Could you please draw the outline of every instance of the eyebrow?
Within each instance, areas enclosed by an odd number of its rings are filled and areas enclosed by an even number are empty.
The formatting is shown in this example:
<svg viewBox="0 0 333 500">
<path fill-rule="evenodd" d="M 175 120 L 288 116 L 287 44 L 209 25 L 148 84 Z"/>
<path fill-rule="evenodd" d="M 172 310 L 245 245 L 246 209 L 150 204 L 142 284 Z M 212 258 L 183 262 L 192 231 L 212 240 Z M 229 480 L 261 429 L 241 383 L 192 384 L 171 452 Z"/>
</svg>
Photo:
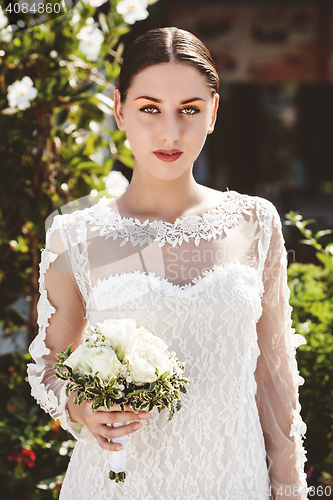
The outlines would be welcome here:
<svg viewBox="0 0 333 500">
<path fill-rule="evenodd" d="M 159 99 L 153 97 L 147 96 L 140 96 L 134 99 L 135 100 L 143 99 L 152 101 L 157 103 L 161 103 L 162 101 Z M 186 104 L 191 103 L 197 101 L 204 101 L 204 99 L 199 97 L 196 97 L 192 98 L 182 101 L 181 104 Z"/>
</svg>

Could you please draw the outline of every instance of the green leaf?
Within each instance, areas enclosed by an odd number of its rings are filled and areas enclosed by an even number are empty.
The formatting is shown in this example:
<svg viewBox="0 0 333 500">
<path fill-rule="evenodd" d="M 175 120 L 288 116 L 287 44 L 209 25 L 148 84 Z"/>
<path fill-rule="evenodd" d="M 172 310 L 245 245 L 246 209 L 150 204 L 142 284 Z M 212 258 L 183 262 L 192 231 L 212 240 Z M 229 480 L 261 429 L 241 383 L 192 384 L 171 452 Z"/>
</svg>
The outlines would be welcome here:
<svg viewBox="0 0 333 500">
<path fill-rule="evenodd" d="M 300 243 L 308 245 L 313 246 L 316 244 L 316 240 L 313 238 L 309 239 L 307 239 L 303 240 L 305 239 L 300 240 Z"/>
<path fill-rule="evenodd" d="M 154 401 L 150 401 L 149 406 L 147 411 L 149 412 L 153 410 L 152 409 L 154 408 Z"/>
<path fill-rule="evenodd" d="M 105 398 L 104 401 L 104 406 L 109 412 L 111 409 L 111 402 L 110 398 Z"/>
<path fill-rule="evenodd" d="M 91 403 L 91 407 L 92 411 L 95 411 L 104 405 L 104 401 L 103 397 L 98 397 Z"/>
<path fill-rule="evenodd" d="M 117 158 L 125 165 L 128 167 L 133 168 L 134 164 L 134 158 L 132 157 L 129 158 L 124 155 L 118 154 L 117 153 Z"/>
<path fill-rule="evenodd" d="M 152 392 L 157 384 L 155 383 L 157 382 L 151 382 L 149 387 L 148 392 Z"/>
<path fill-rule="evenodd" d="M 84 392 L 83 394 L 80 394 L 77 398 L 77 403 L 75 404 L 81 405 L 86 399 Z"/>
<path fill-rule="evenodd" d="M 326 230 L 323 230 L 319 231 L 315 234 L 315 238 L 318 239 L 325 235 L 333 233 L 332 232 L 332 230 L 330 229 Z"/>
<path fill-rule="evenodd" d="M 132 401 L 131 406 L 134 412 L 137 412 L 137 407 L 135 403 L 133 402 Z"/>
<path fill-rule="evenodd" d="M 322 254 L 324 253 L 317 252 L 316 255 L 319 261 L 323 263 L 325 267 L 329 269 L 333 267 L 333 256 L 328 254 L 329 255 Z"/>
<path fill-rule="evenodd" d="M 65 121 L 67 118 L 68 114 L 68 110 L 64 108 L 61 108 L 59 112 L 55 115 L 55 125 L 58 126 L 62 125 Z"/>
<path fill-rule="evenodd" d="M 98 19 L 101 26 L 102 30 L 105 34 L 109 34 L 110 30 L 107 22 L 107 18 L 104 13 L 99 13 L 98 15 Z"/>
<path fill-rule="evenodd" d="M 86 394 L 90 397 L 95 397 L 95 396 L 99 397 L 104 392 L 99 388 L 92 387 L 91 389 L 90 387 L 85 390 Z"/>
<path fill-rule="evenodd" d="M 170 374 L 170 371 L 166 371 L 168 372 L 164 372 L 161 376 L 160 378 L 163 382 Z"/>
</svg>

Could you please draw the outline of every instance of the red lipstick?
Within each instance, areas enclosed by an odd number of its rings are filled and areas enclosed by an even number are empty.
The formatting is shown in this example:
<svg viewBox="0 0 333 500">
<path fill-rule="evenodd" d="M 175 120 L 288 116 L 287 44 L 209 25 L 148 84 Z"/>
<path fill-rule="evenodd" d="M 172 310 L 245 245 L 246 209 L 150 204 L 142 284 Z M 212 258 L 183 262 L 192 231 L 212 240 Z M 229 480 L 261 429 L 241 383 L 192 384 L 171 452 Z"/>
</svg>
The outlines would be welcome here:
<svg viewBox="0 0 333 500">
<path fill-rule="evenodd" d="M 182 151 L 175 149 L 165 150 L 167 149 L 160 149 L 162 150 L 158 150 L 154 151 L 155 156 L 159 159 L 166 162 L 172 162 L 177 160 L 182 155 Z"/>
</svg>

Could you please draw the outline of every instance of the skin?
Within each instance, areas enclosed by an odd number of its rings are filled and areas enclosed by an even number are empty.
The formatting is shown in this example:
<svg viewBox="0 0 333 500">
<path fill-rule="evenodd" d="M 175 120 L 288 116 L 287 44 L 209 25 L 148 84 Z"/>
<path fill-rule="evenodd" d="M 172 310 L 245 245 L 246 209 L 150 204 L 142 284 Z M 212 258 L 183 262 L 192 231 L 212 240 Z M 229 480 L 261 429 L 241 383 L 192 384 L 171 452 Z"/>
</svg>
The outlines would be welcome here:
<svg viewBox="0 0 333 500">
<path fill-rule="evenodd" d="M 213 133 L 219 101 L 218 93 L 213 96 L 205 78 L 196 68 L 188 64 L 171 62 L 160 64 L 144 69 L 134 77 L 124 102 L 120 103 L 120 92 L 116 89 L 114 97 L 114 111 L 117 124 L 120 130 L 125 130 L 135 158 L 133 174 L 130 185 L 124 194 L 112 201 L 123 214 L 131 217 L 159 219 L 173 223 L 181 215 L 198 215 L 210 208 L 215 207 L 221 198 L 221 192 L 197 184 L 192 175 L 193 164 L 200 152 L 208 134 Z M 137 414 L 126 405 L 126 412 L 122 413 L 118 404 L 109 411 L 101 409 L 93 413 L 87 401 L 79 406 L 73 404 L 74 393 L 70 395 L 67 406 L 72 421 L 84 423 L 95 437 L 103 449 L 115 451 L 123 447 L 107 441 L 136 431 L 135 422 L 119 428 L 111 428 L 107 424 L 124 421 L 134 421 L 149 417 L 149 413 L 144 411 Z M 73 287 L 73 297 L 69 303 L 69 298 L 62 295 L 52 297 L 52 283 L 56 282 L 55 270 L 51 268 L 48 273 L 50 299 L 56 309 L 59 320 L 65 323 L 68 312 L 68 321 L 72 323 L 73 308 L 67 310 L 67 304 L 77 302 L 76 311 L 81 311 L 76 318 L 77 339 L 72 335 L 75 347 L 81 343 L 80 335 L 85 327 L 84 310 L 73 284 L 69 282 L 64 284 L 68 292 Z M 182 151 L 180 158 L 173 162 L 165 162 L 155 156 L 154 151 L 176 149 Z M 62 345 L 52 345 L 50 350 L 56 352 L 69 342 L 60 339 L 58 334 L 56 342 Z M 71 279 L 62 273 L 61 279 Z M 56 327 L 55 321 L 49 328 Z"/>
<path fill-rule="evenodd" d="M 208 134 L 213 132 L 216 119 L 219 100 L 218 93 L 213 98 L 204 76 L 194 67 L 186 63 L 170 62 L 148 67 L 135 76 L 129 89 L 125 101 L 121 104 L 119 90 L 115 90 L 114 101 L 115 119 L 120 130 L 125 130 L 135 158 L 132 180 L 126 192 L 115 200 L 118 209 L 125 215 L 165 220 L 171 222 L 184 215 L 199 215 L 207 209 L 215 207 L 222 197 L 220 192 L 198 184 L 192 174 L 193 164 L 200 152 Z M 154 156 L 154 151 L 161 149 L 178 149 L 183 152 L 180 158 L 173 162 L 164 162 Z M 199 98 L 185 104 L 181 103 L 195 98 Z M 141 96 L 151 97 L 155 100 L 146 99 Z"/>
</svg>

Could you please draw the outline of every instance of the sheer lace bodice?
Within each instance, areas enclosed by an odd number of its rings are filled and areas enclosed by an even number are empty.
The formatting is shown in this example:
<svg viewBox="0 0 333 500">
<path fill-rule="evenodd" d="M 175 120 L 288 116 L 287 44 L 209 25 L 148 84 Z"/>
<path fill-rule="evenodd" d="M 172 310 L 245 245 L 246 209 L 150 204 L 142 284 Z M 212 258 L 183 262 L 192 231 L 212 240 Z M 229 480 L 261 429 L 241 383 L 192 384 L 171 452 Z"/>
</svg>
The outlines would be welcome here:
<svg viewBox="0 0 333 500">
<path fill-rule="evenodd" d="M 111 200 L 104 198 L 91 208 L 56 217 L 47 233 L 46 247 L 42 254 L 40 269 L 39 333 L 29 349 L 36 363 L 29 365 L 28 373 L 33 395 L 44 408 L 78 439 L 66 476 L 61 495 L 61 500 L 124 499 L 131 497 L 155 500 L 160 498 L 181 499 L 245 499 L 268 500 L 270 487 L 274 498 L 305 500 L 306 496 L 305 453 L 302 442 L 306 427 L 299 414 L 298 387 L 304 382 L 298 372 L 294 349 L 306 340 L 292 330 L 286 270 L 287 260 L 280 219 L 274 205 L 264 199 L 229 191 L 221 194 L 219 205 L 201 215 L 181 217 L 173 223 L 125 218 L 109 205 Z M 85 426 L 80 430 L 71 424 L 66 408 L 65 383 L 54 377 L 52 367 L 56 352 L 73 342 L 76 347 L 81 342 L 84 326 L 109 318 L 133 317 L 136 322 L 162 338 L 186 366 L 185 375 L 192 380 L 188 392 L 183 398 L 183 407 L 169 423 L 166 414 L 154 411 L 141 430 L 128 436 L 126 484 L 116 484 L 108 480 L 108 452 L 102 450 Z"/>
</svg>

